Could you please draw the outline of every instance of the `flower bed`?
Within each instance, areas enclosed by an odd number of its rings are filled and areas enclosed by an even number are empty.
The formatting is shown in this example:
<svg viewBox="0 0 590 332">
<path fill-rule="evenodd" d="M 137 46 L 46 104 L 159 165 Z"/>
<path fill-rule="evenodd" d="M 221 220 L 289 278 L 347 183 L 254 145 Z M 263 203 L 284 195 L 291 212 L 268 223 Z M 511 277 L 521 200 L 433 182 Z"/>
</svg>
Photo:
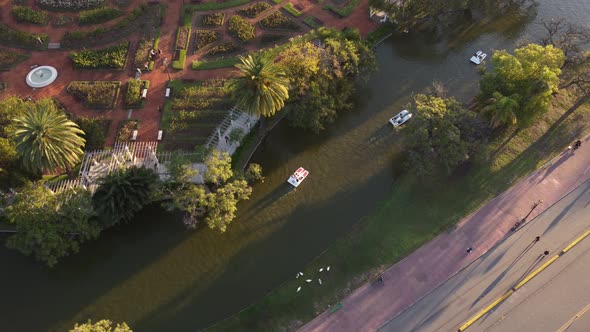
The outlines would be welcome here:
<svg viewBox="0 0 590 332">
<path fill-rule="evenodd" d="M 289 36 L 285 35 L 269 34 L 266 34 L 262 35 L 259 42 L 260 46 L 265 47 L 269 45 L 275 44 L 280 41 L 285 39 Z"/>
<path fill-rule="evenodd" d="M 125 37 L 140 29 L 148 29 L 159 26 L 161 17 L 162 6 L 154 5 L 150 6 L 143 4 L 132 11 L 128 16 L 121 20 L 114 26 L 107 29 L 100 27 L 90 31 L 67 31 L 61 42 L 62 48 L 85 48 L 101 45 L 112 42 Z"/>
<path fill-rule="evenodd" d="M 136 120 L 124 120 L 119 123 L 119 126 L 116 137 L 116 141 L 130 141 L 133 135 L 133 131 L 138 129 L 139 127 L 139 122 Z"/>
<path fill-rule="evenodd" d="M 350 0 L 350 1 L 346 6 L 342 7 L 338 7 L 334 5 L 330 4 L 325 5 L 324 8 L 329 10 L 333 12 L 343 18 L 349 16 L 356 7 L 360 4 L 360 0 Z"/>
<path fill-rule="evenodd" d="M 134 68 L 143 68 L 144 64 L 150 60 L 149 51 L 153 48 L 154 42 L 154 38 L 142 38 L 139 42 L 137 50 L 134 59 Z"/>
<path fill-rule="evenodd" d="M 219 26 L 223 25 L 224 21 L 225 14 L 223 13 L 211 13 L 213 14 L 208 14 L 201 16 L 200 24 L 204 27 L 219 27 Z"/>
<path fill-rule="evenodd" d="M 235 15 L 231 17 L 229 21 L 229 25 L 228 29 L 230 33 L 245 43 L 254 38 L 255 38 L 254 26 L 248 22 L 240 16 Z"/>
<path fill-rule="evenodd" d="M 307 16 L 304 20 L 303 22 L 310 27 L 314 29 L 317 29 L 323 26 L 323 22 L 311 16 Z"/>
<path fill-rule="evenodd" d="M 294 22 L 289 18 L 279 11 L 277 11 L 272 14 L 264 18 L 260 22 L 261 27 L 268 30 L 277 30 L 298 31 L 302 28 Z"/>
<path fill-rule="evenodd" d="M 8 70 L 10 69 L 15 65 L 23 61 L 28 58 L 28 55 L 13 51 L 5 49 L 0 49 L 0 70 Z"/>
<path fill-rule="evenodd" d="M 231 42 L 226 42 L 212 48 L 206 55 L 209 56 L 223 55 L 230 54 L 237 52 L 240 49 Z"/>
<path fill-rule="evenodd" d="M 126 107 L 131 108 L 142 108 L 144 105 L 144 99 L 141 98 L 142 90 L 145 89 L 149 89 L 150 82 L 146 80 L 130 79 L 126 85 L 126 90 L 124 102 Z"/>
<path fill-rule="evenodd" d="M 47 35 L 41 34 L 32 34 L 17 30 L 12 29 L 5 25 L 0 23 L 0 44 L 21 48 L 32 49 L 41 49 L 46 48 L 47 43 L 48 39 Z M 42 42 L 41 44 L 39 40 Z"/>
<path fill-rule="evenodd" d="M 78 19 L 78 24 L 82 26 L 83 25 L 89 25 L 101 23 L 108 21 L 123 15 L 123 11 L 119 9 L 105 6 L 105 7 L 96 8 L 96 9 L 87 10 L 80 12 L 80 15 Z"/>
<path fill-rule="evenodd" d="M 294 6 L 291 2 L 290 2 L 283 6 L 283 7 L 287 12 L 296 17 L 298 17 L 302 15 L 302 13 L 297 9 Z"/>
<path fill-rule="evenodd" d="M 68 85 L 66 90 L 79 100 L 83 102 L 84 106 L 88 108 L 99 109 L 110 109 L 114 108 L 119 93 L 121 82 L 117 81 L 73 81 Z"/>
<path fill-rule="evenodd" d="M 74 68 L 79 69 L 123 69 L 126 63 L 129 45 L 129 42 L 123 42 L 121 44 L 98 50 L 84 50 L 80 52 L 73 52 L 71 56 Z"/>
<path fill-rule="evenodd" d="M 39 7 L 49 10 L 58 11 L 77 11 L 95 8 L 102 6 L 107 0 L 37 0 L 36 2 Z"/>
<path fill-rule="evenodd" d="M 176 50 L 186 50 L 188 47 L 189 40 L 191 29 L 190 27 L 179 27 L 177 31 L 176 46 Z"/>
<path fill-rule="evenodd" d="M 46 12 L 35 10 L 30 7 L 26 6 L 21 6 L 15 5 L 12 9 L 12 14 L 16 21 L 20 23 L 29 23 L 39 25 L 46 25 L 49 20 L 49 16 Z"/>
<path fill-rule="evenodd" d="M 62 27 L 67 26 L 73 23 L 73 18 L 69 16 L 63 15 L 59 15 L 53 20 L 52 25 L 54 27 Z"/>
<path fill-rule="evenodd" d="M 256 18 L 259 14 L 272 7 L 271 5 L 265 2 L 259 2 L 251 5 L 245 8 L 238 10 L 238 13 L 247 17 L 252 18 Z"/>
<path fill-rule="evenodd" d="M 221 34 L 215 31 L 201 30 L 197 30 L 195 34 L 195 41 L 196 39 L 195 46 L 195 52 L 212 43 L 219 40 L 221 38 Z"/>
</svg>

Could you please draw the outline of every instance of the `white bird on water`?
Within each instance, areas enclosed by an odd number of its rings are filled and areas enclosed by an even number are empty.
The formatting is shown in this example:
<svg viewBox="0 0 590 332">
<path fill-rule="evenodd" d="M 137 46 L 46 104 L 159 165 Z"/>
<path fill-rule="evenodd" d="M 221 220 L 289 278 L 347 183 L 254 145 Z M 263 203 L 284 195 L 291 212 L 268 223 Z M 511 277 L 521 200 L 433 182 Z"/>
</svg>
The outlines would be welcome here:
<svg viewBox="0 0 590 332">
<path fill-rule="evenodd" d="M 302 276 L 304 275 L 303 272 L 298 272 L 299 275 Z"/>
<path fill-rule="evenodd" d="M 321 272 L 325 269 L 323 268 L 321 268 L 320 267 L 319 272 Z"/>
<path fill-rule="evenodd" d="M 306 279 L 306 283 L 307 281 L 308 283 L 312 281 L 312 279 Z"/>
<path fill-rule="evenodd" d="M 300 291 L 302 287 L 300 286 L 298 287 L 296 292 L 299 292 Z"/>
<path fill-rule="evenodd" d="M 322 280 L 320 279 L 318 279 L 319 284 L 322 285 Z"/>
<path fill-rule="evenodd" d="M 299 272 L 298 274 L 297 272 L 296 279 L 299 278 L 300 274 L 299 276 Z"/>
<path fill-rule="evenodd" d="M 329 266 L 325 269 L 328 271 L 330 271 L 330 266 Z"/>
</svg>

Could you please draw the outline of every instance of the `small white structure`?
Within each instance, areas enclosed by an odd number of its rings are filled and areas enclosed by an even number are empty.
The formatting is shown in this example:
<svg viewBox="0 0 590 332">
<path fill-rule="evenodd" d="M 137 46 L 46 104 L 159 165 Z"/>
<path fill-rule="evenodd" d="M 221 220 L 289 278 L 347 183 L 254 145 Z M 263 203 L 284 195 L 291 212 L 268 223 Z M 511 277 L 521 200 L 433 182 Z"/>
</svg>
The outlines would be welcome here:
<svg viewBox="0 0 590 332">
<path fill-rule="evenodd" d="M 287 182 L 297 188 L 303 181 L 308 176 L 309 172 L 302 167 L 299 167 L 289 178 Z"/>
<path fill-rule="evenodd" d="M 166 88 L 165 95 L 166 98 L 170 97 L 171 88 L 170 90 L 170 88 Z"/>
<path fill-rule="evenodd" d="M 138 131 L 139 130 L 134 130 L 132 134 L 132 136 L 131 140 L 134 141 L 137 139 Z"/>
<path fill-rule="evenodd" d="M 475 64 L 478 65 L 480 64 L 484 61 L 487 56 L 487 54 L 482 52 L 480 49 L 479 51 L 477 51 L 475 55 L 470 58 L 470 61 Z"/>
<path fill-rule="evenodd" d="M 56 68 L 49 66 L 38 66 L 33 69 L 27 74 L 26 78 L 26 82 L 30 87 L 35 88 L 41 88 L 47 86 L 55 81 L 58 75 Z"/>
<path fill-rule="evenodd" d="M 163 134 L 163 130 L 159 130 L 158 133 L 158 135 L 157 140 L 160 141 L 162 140 Z"/>
<path fill-rule="evenodd" d="M 389 123 L 393 125 L 393 127 L 397 127 L 402 125 L 406 122 L 414 115 L 407 110 L 403 110 L 395 116 L 389 119 Z"/>
<path fill-rule="evenodd" d="M 141 99 L 142 97 L 142 99 L 146 99 L 147 97 L 147 95 L 148 89 L 144 88 L 142 91 Z"/>
</svg>

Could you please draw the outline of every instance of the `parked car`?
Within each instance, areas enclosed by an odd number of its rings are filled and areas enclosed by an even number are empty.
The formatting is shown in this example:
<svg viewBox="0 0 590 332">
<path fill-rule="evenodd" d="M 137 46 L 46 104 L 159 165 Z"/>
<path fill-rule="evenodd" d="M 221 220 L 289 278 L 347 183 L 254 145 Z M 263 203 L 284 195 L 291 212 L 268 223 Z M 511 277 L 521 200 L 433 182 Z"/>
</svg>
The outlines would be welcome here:
<svg viewBox="0 0 590 332">
<path fill-rule="evenodd" d="M 412 117 L 412 113 L 411 113 L 407 110 L 403 110 L 395 116 L 389 119 L 389 122 L 395 127 L 401 126 L 405 123 Z"/>
<path fill-rule="evenodd" d="M 477 51 L 475 55 L 470 58 L 470 61 L 475 64 L 478 65 L 482 63 L 485 59 L 487 56 L 487 54 L 482 52 L 481 50 L 479 51 Z"/>
</svg>

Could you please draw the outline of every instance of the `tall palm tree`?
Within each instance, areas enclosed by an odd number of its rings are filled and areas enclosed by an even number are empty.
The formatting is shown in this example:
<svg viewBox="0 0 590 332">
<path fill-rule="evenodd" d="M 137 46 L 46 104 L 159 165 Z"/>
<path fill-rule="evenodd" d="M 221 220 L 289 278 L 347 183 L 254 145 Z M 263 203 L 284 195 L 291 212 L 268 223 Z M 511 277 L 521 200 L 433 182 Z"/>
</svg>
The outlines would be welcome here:
<svg viewBox="0 0 590 332">
<path fill-rule="evenodd" d="M 284 71 L 278 66 L 273 61 L 270 57 L 259 54 L 245 56 L 239 56 L 240 62 L 234 66 L 239 69 L 240 76 L 232 81 L 233 94 L 239 105 L 245 108 L 248 113 L 260 115 L 266 117 L 271 117 L 278 111 L 284 107 L 284 101 L 289 98 L 288 89 L 288 79 Z"/>
<path fill-rule="evenodd" d="M 484 112 L 490 116 L 490 125 L 495 128 L 504 125 L 515 125 L 517 121 L 516 111 L 519 109 L 518 95 L 504 96 L 499 92 L 494 92 L 492 97 L 487 101 L 488 105 L 483 108 Z"/>
<path fill-rule="evenodd" d="M 101 179 L 100 184 L 93 196 L 93 204 L 98 214 L 103 217 L 103 221 L 108 226 L 121 222 L 127 222 L 131 220 L 135 213 L 151 202 L 158 182 L 158 177 L 152 170 L 144 168 L 132 167 L 126 170 L 118 170 L 108 175 Z"/>
<path fill-rule="evenodd" d="M 14 133 L 13 138 L 16 144 L 16 150 L 26 168 L 31 171 L 43 171 L 52 172 L 58 168 L 69 170 L 81 160 L 85 139 L 81 136 L 85 133 L 73 122 L 57 109 L 55 103 L 50 100 L 44 100 L 30 105 L 26 112 L 14 119 Z"/>
</svg>

